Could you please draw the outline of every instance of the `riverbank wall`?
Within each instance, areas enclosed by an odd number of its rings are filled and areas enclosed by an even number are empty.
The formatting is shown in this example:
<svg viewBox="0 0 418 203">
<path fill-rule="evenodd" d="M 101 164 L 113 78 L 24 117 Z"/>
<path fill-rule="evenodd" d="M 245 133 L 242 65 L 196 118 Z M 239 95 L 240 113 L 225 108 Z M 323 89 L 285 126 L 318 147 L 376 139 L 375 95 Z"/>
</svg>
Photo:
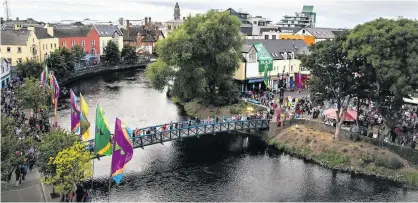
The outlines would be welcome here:
<svg viewBox="0 0 418 203">
<path fill-rule="evenodd" d="M 386 142 L 365 136 L 360 135 L 343 129 L 341 129 L 340 135 L 342 139 L 352 140 L 369 143 L 376 146 L 386 148 L 392 152 L 398 155 L 409 162 L 414 165 L 418 165 L 418 150 Z M 320 131 L 334 134 L 335 130 L 335 127 L 329 126 L 321 122 L 303 119 L 292 119 L 284 122 L 284 127 L 278 127 L 276 122 L 270 122 L 270 126 L 267 135 L 268 138 L 272 138 L 277 135 L 285 129 L 295 125 L 304 125 L 310 128 Z"/>
<path fill-rule="evenodd" d="M 95 66 L 84 69 L 78 70 L 72 74 L 70 75 L 59 84 L 61 85 L 65 85 L 80 79 L 88 77 L 105 73 L 134 69 L 141 68 L 146 68 L 146 66 L 151 62 L 147 61 L 144 61 L 139 63 L 133 64 L 123 64 L 108 66 L 107 65 L 103 66 Z"/>
</svg>

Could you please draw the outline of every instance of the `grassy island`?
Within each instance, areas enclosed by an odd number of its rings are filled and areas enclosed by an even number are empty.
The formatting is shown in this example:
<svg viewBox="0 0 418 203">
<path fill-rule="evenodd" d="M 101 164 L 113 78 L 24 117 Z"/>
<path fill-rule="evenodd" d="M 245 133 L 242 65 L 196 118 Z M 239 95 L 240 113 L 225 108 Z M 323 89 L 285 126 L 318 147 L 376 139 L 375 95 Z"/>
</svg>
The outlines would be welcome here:
<svg viewBox="0 0 418 203">
<path fill-rule="evenodd" d="M 295 125 L 284 130 L 269 140 L 269 144 L 274 146 L 278 149 L 292 155 L 308 160 L 312 161 L 326 167 L 343 171 L 375 176 L 409 184 L 413 186 L 418 186 L 418 168 L 399 156 L 385 148 L 375 146 L 367 143 L 348 140 L 336 140 L 332 139 L 333 135 L 329 133 L 323 132 L 301 125 Z"/>
</svg>

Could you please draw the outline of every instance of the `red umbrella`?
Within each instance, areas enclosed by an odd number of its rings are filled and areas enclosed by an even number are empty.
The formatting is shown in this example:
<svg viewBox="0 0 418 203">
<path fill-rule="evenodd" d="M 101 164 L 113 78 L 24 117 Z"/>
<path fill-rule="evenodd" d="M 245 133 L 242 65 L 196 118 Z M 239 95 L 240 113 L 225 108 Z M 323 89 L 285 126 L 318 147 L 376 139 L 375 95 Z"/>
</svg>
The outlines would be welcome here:
<svg viewBox="0 0 418 203">
<path fill-rule="evenodd" d="M 355 121 L 357 118 L 357 111 L 353 110 L 347 110 L 345 121 Z M 328 109 L 327 111 L 326 109 L 324 113 L 327 118 L 336 119 L 336 115 L 337 109 Z M 342 116 L 342 112 L 340 112 L 340 119 Z"/>
</svg>

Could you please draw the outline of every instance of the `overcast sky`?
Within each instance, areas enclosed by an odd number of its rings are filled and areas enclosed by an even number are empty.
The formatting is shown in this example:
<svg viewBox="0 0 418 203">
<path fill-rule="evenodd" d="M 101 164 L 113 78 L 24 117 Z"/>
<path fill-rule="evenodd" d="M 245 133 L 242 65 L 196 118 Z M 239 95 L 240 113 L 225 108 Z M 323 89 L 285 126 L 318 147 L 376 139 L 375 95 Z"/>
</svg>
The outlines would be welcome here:
<svg viewBox="0 0 418 203">
<path fill-rule="evenodd" d="M 321 0 L 242 0 L 177 0 L 180 6 L 182 16 L 204 12 L 210 9 L 224 9 L 231 8 L 244 11 L 253 15 L 260 15 L 269 19 L 275 22 L 279 21 L 283 15 L 289 15 L 302 10 L 303 5 L 314 5 L 314 10 L 317 14 L 317 27 L 335 27 L 350 28 L 360 23 L 372 20 L 379 17 L 395 17 L 402 16 L 406 18 L 414 18 L 418 19 L 418 0 L 414 1 L 351 1 L 347 0 L 343 1 Z M 25 19 L 29 17 L 42 21 L 49 22 L 63 20 L 80 20 L 87 18 L 103 21 L 115 21 L 120 17 L 127 19 L 142 19 L 147 16 L 152 17 L 153 21 L 167 21 L 173 19 L 173 9 L 176 1 L 166 0 L 8 0 L 12 19 L 16 18 Z"/>
</svg>

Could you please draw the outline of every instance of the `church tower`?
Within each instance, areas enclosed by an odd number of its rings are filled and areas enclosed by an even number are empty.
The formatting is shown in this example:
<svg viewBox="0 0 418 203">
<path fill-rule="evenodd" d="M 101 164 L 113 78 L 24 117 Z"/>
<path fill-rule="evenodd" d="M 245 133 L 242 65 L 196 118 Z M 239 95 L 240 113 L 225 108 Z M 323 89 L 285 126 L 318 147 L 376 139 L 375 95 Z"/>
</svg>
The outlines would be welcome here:
<svg viewBox="0 0 418 203">
<path fill-rule="evenodd" d="M 178 3 L 177 1 L 174 9 L 174 20 L 179 20 L 180 18 L 180 9 Z"/>
</svg>

